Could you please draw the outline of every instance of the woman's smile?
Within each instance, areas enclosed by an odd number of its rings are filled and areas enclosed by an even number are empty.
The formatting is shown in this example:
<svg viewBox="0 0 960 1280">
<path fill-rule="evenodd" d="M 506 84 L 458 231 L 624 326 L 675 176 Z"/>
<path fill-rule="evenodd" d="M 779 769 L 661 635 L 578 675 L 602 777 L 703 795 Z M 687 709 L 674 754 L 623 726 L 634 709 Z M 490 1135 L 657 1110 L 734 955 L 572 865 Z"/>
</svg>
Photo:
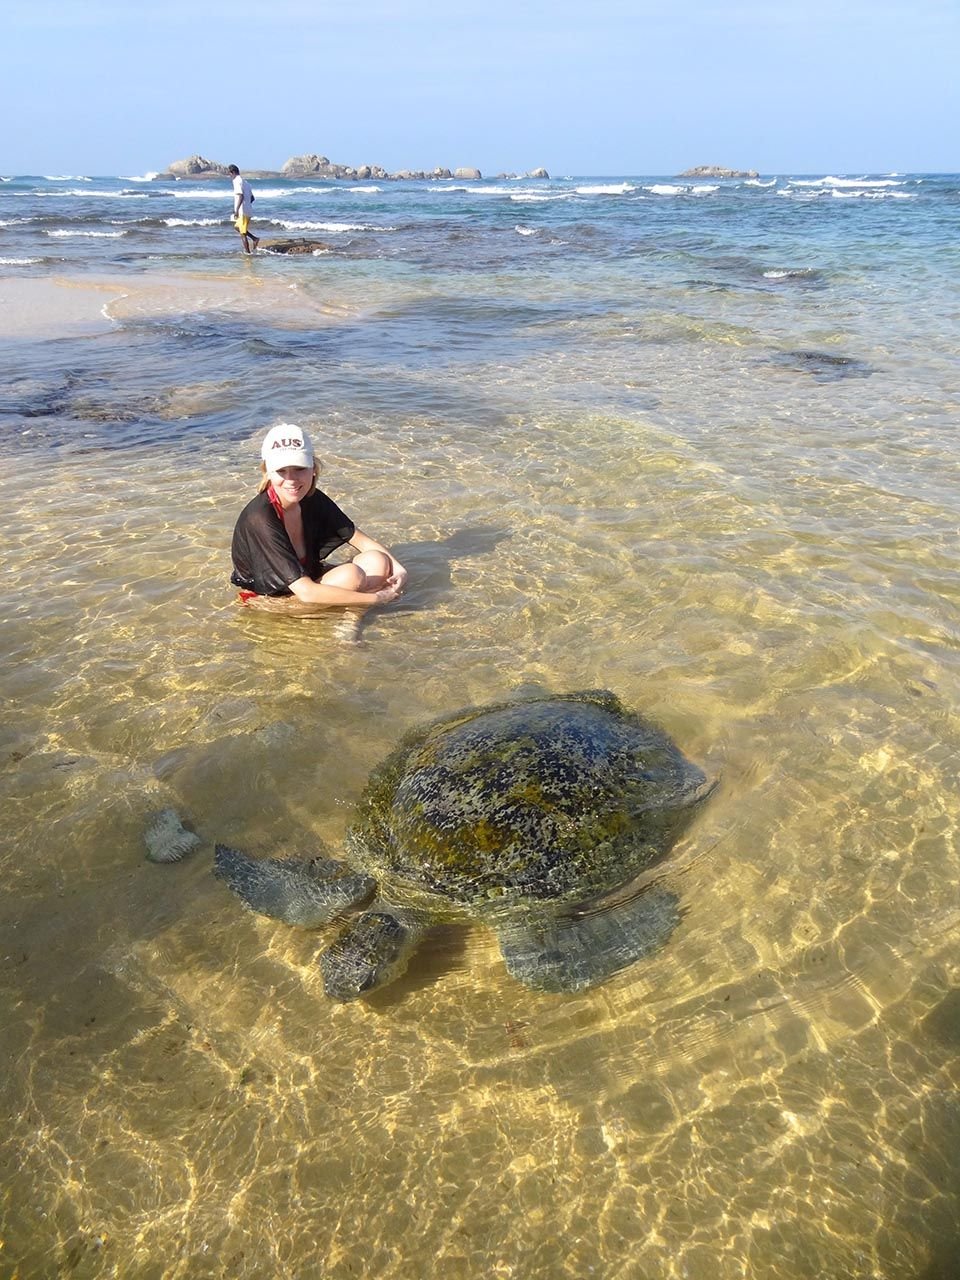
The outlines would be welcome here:
<svg viewBox="0 0 960 1280">
<path fill-rule="evenodd" d="M 312 468 L 289 466 L 270 473 L 270 477 L 275 491 L 283 498 L 295 501 L 299 501 L 308 491 L 312 482 L 314 473 Z"/>
</svg>

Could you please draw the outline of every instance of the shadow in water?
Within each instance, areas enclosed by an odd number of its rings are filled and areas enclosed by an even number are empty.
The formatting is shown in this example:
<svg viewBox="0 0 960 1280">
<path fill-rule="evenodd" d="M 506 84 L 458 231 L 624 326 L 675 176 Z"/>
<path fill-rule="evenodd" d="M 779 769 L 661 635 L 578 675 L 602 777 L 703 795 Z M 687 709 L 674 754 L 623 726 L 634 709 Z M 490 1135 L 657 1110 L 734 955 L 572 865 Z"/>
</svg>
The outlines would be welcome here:
<svg viewBox="0 0 960 1280">
<path fill-rule="evenodd" d="M 937 1243 L 934 1255 L 927 1266 L 915 1276 L 913 1280 L 956 1280 L 960 1273 L 960 1235 L 956 1235 L 953 1239 Z"/>
<path fill-rule="evenodd" d="M 389 1011 L 410 996 L 432 986 L 450 971 L 465 968 L 468 940 L 472 928 L 468 923 L 458 924 L 438 924 L 427 929 L 420 941 L 405 972 L 389 984 L 362 997 L 364 1004 L 381 1013 Z"/>
<path fill-rule="evenodd" d="M 922 1026 L 924 1032 L 940 1044 L 955 1051 L 960 1049 L 960 988 L 951 991 L 933 1008 L 923 1021 Z"/>
<path fill-rule="evenodd" d="M 927 1262 L 911 1280 L 956 1280 L 960 1273 L 960 1232 L 957 1225 L 960 1202 L 960 1159 L 955 1155 L 945 1164 L 942 1154 L 926 1156 L 921 1152 L 915 1166 L 917 1171 L 922 1171 L 939 1190 L 941 1197 L 931 1200 L 931 1243 Z M 953 988 L 934 1006 L 920 1024 L 921 1035 L 953 1057 L 960 1048 L 960 988 Z M 926 1111 L 924 1129 L 947 1140 L 943 1149 L 954 1154 L 960 1149 L 960 1115 L 951 1095 L 938 1090 L 931 1092 Z"/>
<path fill-rule="evenodd" d="M 451 565 L 457 560 L 493 554 L 500 542 L 511 536 L 509 530 L 492 526 L 473 526 L 458 530 L 443 539 L 394 544 L 389 549 L 409 573 L 405 597 L 388 607 L 392 614 L 420 612 L 430 609 L 453 592 Z M 381 611 L 377 609 L 353 616 L 357 619 L 348 639 L 357 644 L 368 626 L 382 617 Z"/>
<path fill-rule="evenodd" d="M 541 993 L 567 995 L 600 985 L 665 947 L 686 913 L 674 892 L 646 885 L 642 890 L 625 897 L 623 885 L 616 893 L 580 903 L 569 903 L 558 910 L 522 904 L 493 919 L 478 911 L 476 920 L 427 926 L 403 974 L 358 997 L 381 1013 L 402 1002 L 410 995 L 428 988 L 450 970 L 464 967 L 471 928 L 482 927 L 499 943 L 500 958 L 512 980 Z"/>
<path fill-rule="evenodd" d="M 396 544 L 390 550 L 409 572 L 408 592 L 400 607 L 407 612 L 427 609 L 452 591 L 451 566 L 455 561 L 489 555 L 494 552 L 499 544 L 510 536 L 510 530 L 491 526 L 474 526 L 458 530 L 444 539 Z"/>
</svg>

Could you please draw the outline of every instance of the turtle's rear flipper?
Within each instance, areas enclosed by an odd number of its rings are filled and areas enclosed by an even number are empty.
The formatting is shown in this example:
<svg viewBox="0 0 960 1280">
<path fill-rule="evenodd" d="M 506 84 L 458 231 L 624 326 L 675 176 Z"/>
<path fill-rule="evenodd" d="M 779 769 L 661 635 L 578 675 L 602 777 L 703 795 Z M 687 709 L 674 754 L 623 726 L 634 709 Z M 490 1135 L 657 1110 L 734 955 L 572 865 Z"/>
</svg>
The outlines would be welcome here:
<svg viewBox="0 0 960 1280">
<path fill-rule="evenodd" d="M 505 923 L 498 933 L 502 954 L 508 971 L 523 984 L 533 989 L 553 992 L 576 991 L 594 986 L 657 949 L 669 938 L 680 919 L 677 896 L 663 889 L 654 888 L 629 901 L 600 909 L 594 913 L 572 918 L 552 917 Z"/>
<path fill-rule="evenodd" d="M 320 963 L 325 993 L 337 1001 L 346 1002 L 386 985 L 402 975 L 422 934 L 422 929 L 407 916 L 388 910 L 368 910 L 346 928 L 321 955 Z"/>
<path fill-rule="evenodd" d="M 225 882 L 249 910 L 294 925 L 314 927 L 327 923 L 351 907 L 359 905 L 371 896 L 376 884 L 371 877 L 352 871 L 346 864 L 325 857 L 307 860 L 285 859 L 256 859 L 228 847 L 216 845 L 214 874 Z"/>
</svg>

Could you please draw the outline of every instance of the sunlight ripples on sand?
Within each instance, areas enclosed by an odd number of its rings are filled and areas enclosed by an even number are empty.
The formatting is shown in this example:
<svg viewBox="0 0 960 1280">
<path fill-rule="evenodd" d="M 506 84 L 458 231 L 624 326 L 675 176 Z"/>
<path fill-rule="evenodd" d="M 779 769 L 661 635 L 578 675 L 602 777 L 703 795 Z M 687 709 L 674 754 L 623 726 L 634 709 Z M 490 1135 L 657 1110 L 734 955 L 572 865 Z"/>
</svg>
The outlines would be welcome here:
<svg viewBox="0 0 960 1280">
<path fill-rule="evenodd" d="M 959 1005 L 957 791 L 960 563 L 950 342 L 900 310 L 911 251 L 882 265 L 884 289 L 856 284 L 863 263 L 821 222 L 818 254 L 785 244 L 776 262 L 823 265 L 820 283 L 766 280 L 754 249 L 709 243 L 709 223 L 674 196 L 658 253 L 642 251 L 640 227 L 603 212 L 604 252 L 587 229 L 589 195 L 523 209 L 578 207 L 566 266 L 492 268 L 497 231 L 470 269 L 391 259 L 197 265 L 127 273 L 109 325 L 23 338 L 0 422 L 17 498 L 3 513 L 5 697 L 16 710 L 2 729 L 5 887 L 3 968 L 7 1189 L 5 1252 L 23 1279 L 64 1273 L 158 1280 L 277 1276 L 584 1276 L 775 1280 L 811 1276 L 912 1280 L 940 1275 L 956 1241 Z M 470 922 L 438 926 L 399 983 L 349 1006 L 325 1000 L 316 955 L 333 930 L 298 931 L 243 912 L 209 872 L 214 840 L 267 856 L 336 852 L 369 770 L 413 723 L 517 689 L 608 688 L 660 723 L 719 786 L 668 860 L 640 882 L 676 892 L 683 918 L 666 947 L 594 990 L 563 998 L 526 990 L 507 974 L 492 933 Z M 401 604 L 345 629 L 342 619 L 239 609 L 227 584 L 231 524 L 254 486 L 261 428 L 281 416 L 302 422 L 319 441 L 326 489 L 409 566 L 411 585 Z M 147 815 L 169 804 L 201 835 L 203 847 L 176 866 L 143 859 Z M 771 191 L 757 200 L 810 212 Z M 944 285 L 920 278 L 931 308 Z"/>
</svg>

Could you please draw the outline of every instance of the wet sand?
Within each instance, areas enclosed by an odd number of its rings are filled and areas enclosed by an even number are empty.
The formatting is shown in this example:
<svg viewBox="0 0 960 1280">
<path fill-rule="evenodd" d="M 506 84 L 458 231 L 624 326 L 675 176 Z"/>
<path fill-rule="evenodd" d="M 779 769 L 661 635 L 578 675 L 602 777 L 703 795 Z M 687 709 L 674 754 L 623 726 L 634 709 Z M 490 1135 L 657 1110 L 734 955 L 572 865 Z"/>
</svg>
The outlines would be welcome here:
<svg viewBox="0 0 960 1280">
<path fill-rule="evenodd" d="M 125 297 L 130 284 L 122 280 L 82 281 L 76 279 L 18 278 L 8 276 L 0 279 L 0 337 L 10 339 L 52 338 L 102 332 L 110 327 L 110 320 L 105 313 L 110 304 Z"/>
</svg>

